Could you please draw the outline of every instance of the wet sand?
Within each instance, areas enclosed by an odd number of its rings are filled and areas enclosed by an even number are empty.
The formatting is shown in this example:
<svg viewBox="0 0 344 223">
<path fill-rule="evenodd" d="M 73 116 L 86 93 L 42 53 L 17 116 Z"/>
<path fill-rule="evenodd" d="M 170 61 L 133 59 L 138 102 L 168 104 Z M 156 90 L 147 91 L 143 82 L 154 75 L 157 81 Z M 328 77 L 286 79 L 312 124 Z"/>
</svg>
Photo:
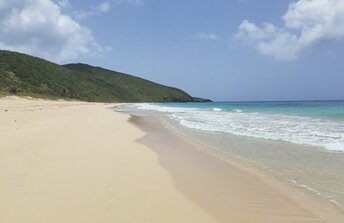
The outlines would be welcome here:
<svg viewBox="0 0 344 223">
<path fill-rule="evenodd" d="M 126 114 L 115 112 L 111 109 L 114 104 L 35 100 L 12 97 L 0 98 L 0 222 L 9 223 L 71 223 L 118 222 L 141 223 L 203 223 L 224 222 L 242 223 L 251 222 L 256 223 L 315 222 L 342 222 L 319 218 L 320 214 L 312 211 L 296 202 L 287 194 L 275 188 L 262 178 L 239 166 L 221 160 L 204 152 L 197 146 L 169 131 L 155 118 L 131 118 Z"/>
<path fill-rule="evenodd" d="M 235 165 L 221 160 L 204 152 L 200 147 L 202 145 L 196 145 L 165 128 L 157 118 L 151 117 L 140 118 L 136 117 L 131 121 L 148 133 L 138 141 L 153 149 L 159 156 L 160 164 L 166 168 L 173 176 L 178 189 L 188 196 L 192 200 L 204 207 L 221 222 L 269 222 L 273 223 L 286 222 L 342 222 L 334 216 L 326 220 L 321 218 L 306 207 L 304 207 L 290 197 L 287 193 L 276 188 L 269 182 L 236 164 Z"/>
</svg>

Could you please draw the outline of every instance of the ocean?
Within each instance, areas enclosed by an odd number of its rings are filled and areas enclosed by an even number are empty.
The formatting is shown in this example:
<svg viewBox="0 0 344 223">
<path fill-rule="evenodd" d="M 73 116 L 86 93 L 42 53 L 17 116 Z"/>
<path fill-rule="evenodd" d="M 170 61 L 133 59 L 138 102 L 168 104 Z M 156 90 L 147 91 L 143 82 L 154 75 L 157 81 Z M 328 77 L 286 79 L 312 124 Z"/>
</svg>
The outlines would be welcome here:
<svg viewBox="0 0 344 223">
<path fill-rule="evenodd" d="M 283 101 L 279 102 L 220 102 L 198 103 L 147 103 L 126 105 L 122 110 L 158 114 L 182 133 L 207 145 L 215 150 L 220 151 L 225 155 L 230 155 L 242 160 L 285 183 L 297 188 L 318 198 L 322 201 L 327 201 L 328 205 L 344 211 L 344 101 Z"/>
<path fill-rule="evenodd" d="M 327 150 L 340 151 L 344 152 L 344 101 L 291 101 L 289 102 L 226 102 L 204 103 L 175 103 L 153 104 L 138 104 L 137 108 L 143 110 L 154 110 L 167 113 L 170 118 L 177 121 L 182 125 L 186 127 L 207 131 L 228 133 L 236 135 L 275 140 L 279 140 L 294 143 L 319 147 Z"/>
</svg>

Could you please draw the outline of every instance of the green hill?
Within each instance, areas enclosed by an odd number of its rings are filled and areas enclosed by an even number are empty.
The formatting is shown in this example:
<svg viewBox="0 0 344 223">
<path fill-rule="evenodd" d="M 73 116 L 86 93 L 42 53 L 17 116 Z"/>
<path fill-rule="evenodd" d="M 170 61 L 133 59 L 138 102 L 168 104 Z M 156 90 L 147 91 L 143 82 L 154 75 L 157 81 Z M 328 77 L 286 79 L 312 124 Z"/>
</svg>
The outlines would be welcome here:
<svg viewBox="0 0 344 223">
<path fill-rule="evenodd" d="M 134 76 L 84 64 L 76 64 L 60 65 L 35 57 L 15 52 L 0 50 L 0 92 L 12 94 L 29 95 L 35 95 L 39 97 L 65 98 L 76 99 L 84 101 L 111 102 L 189 102 L 195 100 L 182 90 L 162 85 Z"/>
</svg>

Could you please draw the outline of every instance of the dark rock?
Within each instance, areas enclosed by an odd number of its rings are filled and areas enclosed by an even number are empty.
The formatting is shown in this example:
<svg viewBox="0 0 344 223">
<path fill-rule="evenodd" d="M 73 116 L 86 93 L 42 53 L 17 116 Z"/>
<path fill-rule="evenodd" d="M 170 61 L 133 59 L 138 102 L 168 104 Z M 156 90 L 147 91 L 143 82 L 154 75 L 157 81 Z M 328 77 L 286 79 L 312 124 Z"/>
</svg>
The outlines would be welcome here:
<svg viewBox="0 0 344 223">
<path fill-rule="evenodd" d="M 185 98 L 181 98 L 177 96 L 166 96 L 168 97 L 164 97 L 162 102 L 198 102 L 196 103 L 205 102 L 213 102 L 209 99 L 205 99 L 196 97 L 190 97 L 190 99 L 188 100 L 183 99 Z"/>
<path fill-rule="evenodd" d="M 163 97 L 163 101 L 161 102 L 192 102 L 193 99 L 190 97 L 190 100 L 185 100 L 185 98 L 177 97 L 179 96 L 169 95 L 171 96 L 167 96 Z"/>
<path fill-rule="evenodd" d="M 193 97 L 193 101 L 191 102 L 213 102 L 209 99 L 199 98 L 197 97 Z"/>
</svg>

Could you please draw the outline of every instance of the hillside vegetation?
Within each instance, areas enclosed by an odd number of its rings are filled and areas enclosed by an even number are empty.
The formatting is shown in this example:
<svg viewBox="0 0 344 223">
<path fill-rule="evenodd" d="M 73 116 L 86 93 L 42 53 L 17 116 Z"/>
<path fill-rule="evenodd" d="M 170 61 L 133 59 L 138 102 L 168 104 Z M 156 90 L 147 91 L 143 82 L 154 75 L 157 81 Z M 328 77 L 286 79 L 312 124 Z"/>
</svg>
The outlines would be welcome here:
<svg viewBox="0 0 344 223">
<path fill-rule="evenodd" d="M 39 97 L 65 98 L 76 99 L 84 101 L 109 102 L 190 102 L 194 100 L 190 95 L 179 89 L 166 86 L 149 81 L 141 78 L 126 74 L 84 64 L 74 64 L 60 65 L 35 57 L 15 52 L 0 50 L 0 92 L 11 94 L 30 95 L 35 95 Z"/>
</svg>

